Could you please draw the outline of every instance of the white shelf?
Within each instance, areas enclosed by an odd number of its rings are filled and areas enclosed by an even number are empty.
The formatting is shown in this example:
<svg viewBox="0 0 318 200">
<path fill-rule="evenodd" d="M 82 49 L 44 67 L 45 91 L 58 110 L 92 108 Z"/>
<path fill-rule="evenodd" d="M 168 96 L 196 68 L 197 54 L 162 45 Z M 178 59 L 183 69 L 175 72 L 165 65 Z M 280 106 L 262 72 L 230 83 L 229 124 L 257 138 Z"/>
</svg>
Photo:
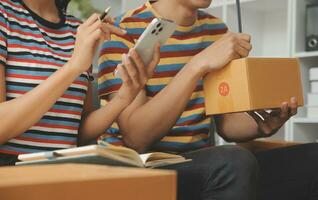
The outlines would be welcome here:
<svg viewBox="0 0 318 200">
<path fill-rule="evenodd" d="M 313 51 L 311 52 L 299 52 L 294 54 L 295 57 L 302 58 L 308 58 L 317 57 L 318 59 L 318 51 Z"/>
<path fill-rule="evenodd" d="M 291 121 L 293 123 L 314 123 L 314 124 L 318 123 L 318 117 L 314 118 L 300 117 L 302 118 L 292 118 Z M 317 134 L 318 136 L 318 133 Z"/>
</svg>

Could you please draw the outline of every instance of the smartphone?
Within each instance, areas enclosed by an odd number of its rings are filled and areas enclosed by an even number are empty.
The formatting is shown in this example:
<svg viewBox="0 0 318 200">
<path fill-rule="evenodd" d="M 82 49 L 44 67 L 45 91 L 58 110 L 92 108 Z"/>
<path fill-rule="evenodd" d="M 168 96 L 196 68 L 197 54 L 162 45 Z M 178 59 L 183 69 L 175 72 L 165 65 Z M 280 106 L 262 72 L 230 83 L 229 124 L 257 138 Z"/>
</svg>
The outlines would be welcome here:
<svg viewBox="0 0 318 200">
<path fill-rule="evenodd" d="M 135 49 L 143 61 L 146 66 L 150 63 L 153 57 L 154 52 L 154 48 L 157 42 L 159 42 L 161 46 L 164 45 L 174 32 L 176 28 L 176 24 L 172 21 L 166 19 L 158 18 L 154 18 L 136 42 Z"/>
<path fill-rule="evenodd" d="M 155 46 L 157 42 L 159 42 L 161 46 L 165 44 L 165 42 L 169 39 L 176 29 L 177 25 L 172 21 L 166 19 L 160 18 L 154 18 L 144 31 L 137 41 L 134 48 L 141 58 L 145 65 L 146 66 L 150 63 L 153 57 L 154 51 Z M 114 72 L 115 77 L 120 78 L 120 74 L 117 68 Z"/>
</svg>

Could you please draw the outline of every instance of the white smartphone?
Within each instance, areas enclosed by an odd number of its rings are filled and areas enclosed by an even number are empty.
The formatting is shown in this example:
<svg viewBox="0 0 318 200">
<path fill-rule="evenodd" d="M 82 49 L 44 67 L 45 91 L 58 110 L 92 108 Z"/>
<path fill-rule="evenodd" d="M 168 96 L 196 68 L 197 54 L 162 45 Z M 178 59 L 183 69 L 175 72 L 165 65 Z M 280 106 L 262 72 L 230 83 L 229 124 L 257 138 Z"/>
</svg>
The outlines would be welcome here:
<svg viewBox="0 0 318 200">
<path fill-rule="evenodd" d="M 172 21 L 166 19 L 158 18 L 154 18 L 142 34 L 137 41 L 135 45 L 135 48 L 137 52 L 143 61 L 146 67 L 149 63 L 150 63 L 153 57 L 154 51 L 155 46 L 157 42 L 159 42 L 161 46 L 165 44 L 167 40 L 171 37 L 175 30 L 177 25 Z M 120 76 L 119 72 L 116 69 L 115 74 L 115 76 L 119 78 Z"/>
<path fill-rule="evenodd" d="M 154 52 L 154 48 L 157 42 L 159 42 L 161 46 L 165 44 L 165 43 L 171 36 L 174 32 L 176 28 L 176 24 L 172 21 L 166 19 L 158 18 L 154 18 L 140 37 L 136 43 L 135 48 L 137 52 L 143 61 L 146 66 L 150 63 L 153 57 Z"/>
</svg>

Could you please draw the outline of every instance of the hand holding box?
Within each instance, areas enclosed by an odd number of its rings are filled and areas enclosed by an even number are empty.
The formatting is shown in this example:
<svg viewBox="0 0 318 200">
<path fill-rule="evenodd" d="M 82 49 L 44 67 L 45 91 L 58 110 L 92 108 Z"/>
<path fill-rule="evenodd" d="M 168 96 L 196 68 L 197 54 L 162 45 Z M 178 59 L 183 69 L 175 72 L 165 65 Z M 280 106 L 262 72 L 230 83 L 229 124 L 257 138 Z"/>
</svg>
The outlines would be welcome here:
<svg viewBox="0 0 318 200">
<path fill-rule="evenodd" d="M 222 69 L 208 74 L 204 79 L 204 85 L 206 112 L 209 115 L 257 110 L 260 109 L 267 109 L 280 108 L 282 102 L 289 102 L 291 97 L 296 97 L 299 106 L 303 106 L 304 103 L 302 87 L 300 75 L 300 68 L 298 59 L 294 58 L 245 58 L 241 59 L 235 60 Z"/>
</svg>

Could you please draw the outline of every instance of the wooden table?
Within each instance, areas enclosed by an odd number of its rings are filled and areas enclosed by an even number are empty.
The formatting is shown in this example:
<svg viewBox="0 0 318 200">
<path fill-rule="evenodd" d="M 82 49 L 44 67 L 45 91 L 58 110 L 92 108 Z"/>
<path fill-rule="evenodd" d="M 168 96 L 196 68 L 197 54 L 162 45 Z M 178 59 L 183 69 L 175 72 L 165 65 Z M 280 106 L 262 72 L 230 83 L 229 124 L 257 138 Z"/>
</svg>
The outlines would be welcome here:
<svg viewBox="0 0 318 200">
<path fill-rule="evenodd" d="M 57 164 L 55 165 L 33 166 L 7 167 L 0 168 L 0 199 L 3 200 L 64 200 L 92 200 L 96 199 L 119 200 L 176 200 L 176 173 L 172 171 L 155 170 L 135 168 L 128 168 L 112 167 L 97 165 L 67 164 Z"/>
</svg>

